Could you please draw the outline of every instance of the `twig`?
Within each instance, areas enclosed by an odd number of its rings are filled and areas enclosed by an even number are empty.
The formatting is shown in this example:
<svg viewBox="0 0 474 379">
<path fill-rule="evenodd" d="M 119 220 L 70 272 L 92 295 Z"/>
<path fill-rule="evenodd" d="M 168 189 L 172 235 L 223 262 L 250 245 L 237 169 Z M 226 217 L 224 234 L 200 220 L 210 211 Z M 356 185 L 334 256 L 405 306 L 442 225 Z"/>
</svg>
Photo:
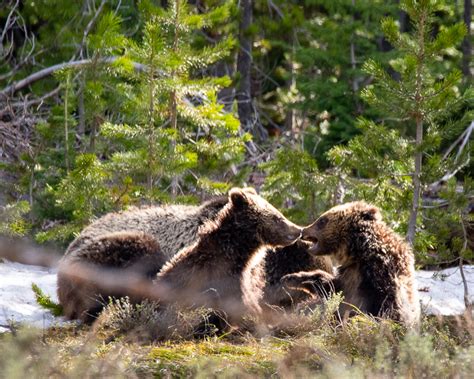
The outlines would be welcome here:
<svg viewBox="0 0 474 379">
<path fill-rule="evenodd" d="M 467 132 L 468 133 L 468 137 L 467 138 L 468 140 L 471 133 L 474 128 L 474 120 L 470 125 L 454 142 L 447 150 L 443 156 L 442 159 L 443 162 L 448 157 L 451 152 L 458 144 L 460 142 L 463 140 Z"/>
<path fill-rule="evenodd" d="M 89 33 L 96 21 L 104 6 L 106 2 L 106 0 L 102 0 L 101 4 L 100 4 L 98 9 L 95 14 L 89 22 L 86 27 L 84 31 L 82 40 L 80 46 L 79 54 L 80 58 L 83 58 L 83 52 L 87 37 Z"/>
<path fill-rule="evenodd" d="M 7 32 L 9 28 L 14 22 L 10 22 L 11 18 L 19 4 L 19 0 L 17 0 L 15 4 L 10 11 L 7 17 L 4 28 L 0 37 L 0 41 L 3 41 Z"/>
<path fill-rule="evenodd" d="M 49 98 L 58 94 L 61 88 L 60 86 L 56 87 L 56 88 L 42 96 L 36 99 L 27 101 L 25 102 L 20 102 L 10 103 L 10 106 L 15 107 L 30 107 L 28 106 L 39 104 L 40 107 L 42 103 L 42 102 L 48 98 Z"/>
<path fill-rule="evenodd" d="M 284 17 L 283 12 L 276 6 L 272 0 L 268 0 L 268 5 L 271 10 L 273 8 L 281 19 L 285 18 Z"/>
<path fill-rule="evenodd" d="M 459 148 L 455 158 L 454 163 L 456 163 L 461 155 L 474 129 L 474 120 L 464 131 L 448 149 L 442 157 L 442 161 L 446 160 L 449 155 L 457 145 L 461 142 L 461 144 Z M 466 160 L 458 165 L 455 169 L 445 174 L 442 178 L 435 182 L 427 186 L 430 191 L 436 191 L 440 185 L 447 181 L 456 175 L 460 170 L 468 165 L 470 161 L 470 156 L 468 156 Z"/>
<path fill-rule="evenodd" d="M 455 160 L 457 163 L 457 161 L 469 139 L 471 134 L 474 129 L 474 121 L 472 121 L 469 127 L 466 129 L 465 136 L 461 145 L 456 156 Z"/>
</svg>

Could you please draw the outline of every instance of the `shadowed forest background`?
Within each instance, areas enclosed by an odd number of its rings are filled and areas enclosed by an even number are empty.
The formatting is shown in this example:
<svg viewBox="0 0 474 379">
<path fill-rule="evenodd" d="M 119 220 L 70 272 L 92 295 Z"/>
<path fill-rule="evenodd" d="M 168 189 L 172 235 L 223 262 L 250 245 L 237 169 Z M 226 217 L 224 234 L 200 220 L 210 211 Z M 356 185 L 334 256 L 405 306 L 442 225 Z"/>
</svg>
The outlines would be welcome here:
<svg viewBox="0 0 474 379">
<path fill-rule="evenodd" d="M 0 0 L 0 242 L 23 239 L 36 246 L 63 251 L 85 226 L 106 213 L 149 204 L 198 204 L 235 186 L 251 186 L 296 224 L 308 225 L 331 206 L 360 199 L 379 206 L 388 225 L 407 239 L 414 249 L 417 269 L 437 269 L 458 266 L 463 277 L 467 314 L 446 319 L 423 315 L 420 335 L 411 334 L 394 322 L 377 322 L 371 317 L 356 317 L 342 327 L 333 316 L 342 298 L 331 299 L 325 310 L 303 315 L 299 322 L 264 339 L 243 332 L 191 342 L 192 322 L 203 316 L 199 312 L 160 314 L 148 301 L 134 309 L 125 299 L 108 305 L 114 336 L 76 324 L 33 331 L 10 326 L 11 332 L 0 335 L 0 369 L 14 377 L 121 375 L 128 377 L 178 377 L 200 375 L 272 376 L 373 377 L 468 377 L 474 368 L 472 306 L 462 266 L 474 263 L 474 164 L 471 160 L 474 123 L 472 0 L 441 1 L 437 0 L 308 0 L 304 1 L 252 0 Z M 137 324 L 152 329 L 156 340 L 167 341 L 160 345 L 147 345 L 151 336 L 122 337 Z M 163 316 L 176 329 L 154 328 Z M 38 302 L 54 307 L 38 288 Z"/>
<path fill-rule="evenodd" d="M 1 11 L 0 112 L 1 234 L 30 237 L 40 243 L 52 242 L 64 246 L 95 217 L 136 204 L 177 202 L 194 203 L 238 185 L 252 185 L 296 222 L 307 225 L 331 205 L 362 198 L 381 207 L 394 228 L 415 244 L 418 265 L 455 264 L 459 258 L 472 259 L 472 223 L 472 163 L 470 157 L 473 122 L 471 1 L 441 2 L 436 1 L 404 2 L 402 11 L 397 1 L 188 1 L 57 1 L 5 1 Z"/>
</svg>

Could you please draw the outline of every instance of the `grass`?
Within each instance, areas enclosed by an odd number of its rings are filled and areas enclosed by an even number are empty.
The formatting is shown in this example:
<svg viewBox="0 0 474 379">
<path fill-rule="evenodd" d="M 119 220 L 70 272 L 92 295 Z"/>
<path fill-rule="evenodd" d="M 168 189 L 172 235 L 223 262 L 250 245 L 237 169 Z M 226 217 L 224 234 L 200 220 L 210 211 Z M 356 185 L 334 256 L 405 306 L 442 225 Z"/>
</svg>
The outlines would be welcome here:
<svg viewBox="0 0 474 379">
<path fill-rule="evenodd" d="M 202 378 L 215 377 L 269 377 L 362 378 L 469 378 L 474 370 L 474 329 L 470 317 L 447 318 L 423 317 L 420 334 L 415 334 L 389 321 L 378 321 L 365 316 L 358 316 L 343 325 L 338 323 L 328 311 L 311 311 L 292 319 L 294 324 L 275 329 L 271 335 L 257 337 L 249 332 L 235 331 L 220 337 L 209 337 L 198 340 L 170 333 L 168 338 L 152 341 L 148 338 L 140 340 L 128 338 L 128 332 L 120 329 L 120 325 L 116 323 L 112 333 L 106 328 L 107 323 L 93 327 L 71 325 L 43 330 L 25 328 L 15 329 L 10 333 L 0 335 L 0 376 L 8 378 L 34 377 L 39 378 L 146 377 L 171 378 L 194 377 Z M 174 322 L 198 320 L 195 316 L 168 317 Z M 150 308 L 144 305 L 140 310 Z"/>
<path fill-rule="evenodd" d="M 342 298 L 335 295 L 324 308 L 307 308 L 289 318 L 267 335 L 258 336 L 251 331 L 259 328 L 233 329 L 225 335 L 194 339 L 192 332 L 210 313 L 205 309 L 186 311 L 170 307 L 163 311 L 157 303 L 147 302 L 137 305 L 130 304 L 126 299 L 111 301 L 93 327 L 72 325 L 54 327 L 44 330 L 12 327 L 12 332 L 0 335 L 0 378 L 90 378 L 94 377 L 159 378 L 214 377 L 231 378 L 273 377 L 296 378 L 304 377 L 327 378 L 470 378 L 474 369 L 474 327 L 472 316 L 441 318 L 423 316 L 419 333 L 415 333 L 387 320 L 378 320 L 362 315 L 357 316 L 342 325 L 333 315 Z M 246 324 L 250 325 L 254 320 L 249 319 Z"/>
</svg>

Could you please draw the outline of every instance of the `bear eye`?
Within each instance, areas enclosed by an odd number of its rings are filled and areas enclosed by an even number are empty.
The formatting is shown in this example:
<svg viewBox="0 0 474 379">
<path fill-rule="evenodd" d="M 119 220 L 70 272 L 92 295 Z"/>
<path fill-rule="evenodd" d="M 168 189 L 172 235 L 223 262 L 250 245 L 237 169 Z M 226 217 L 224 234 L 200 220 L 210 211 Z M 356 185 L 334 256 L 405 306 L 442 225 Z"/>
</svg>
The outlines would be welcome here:
<svg viewBox="0 0 474 379">
<path fill-rule="evenodd" d="M 316 224 L 317 228 L 321 229 L 325 227 L 328 221 L 328 218 L 324 216 L 319 218 Z"/>
</svg>

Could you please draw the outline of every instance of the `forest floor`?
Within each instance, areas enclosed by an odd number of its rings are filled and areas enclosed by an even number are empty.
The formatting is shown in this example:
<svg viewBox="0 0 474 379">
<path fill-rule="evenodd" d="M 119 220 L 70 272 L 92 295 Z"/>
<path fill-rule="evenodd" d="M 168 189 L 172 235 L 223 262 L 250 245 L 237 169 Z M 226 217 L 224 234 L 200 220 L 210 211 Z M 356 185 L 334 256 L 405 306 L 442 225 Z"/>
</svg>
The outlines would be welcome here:
<svg viewBox="0 0 474 379">
<path fill-rule="evenodd" d="M 0 324 L 4 333 L 0 337 L 0 350 L 7 353 L 0 354 L 0 371 L 9 378 L 22 377 L 92 377 L 96 376 L 131 377 L 251 377 L 255 376 L 350 378 L 367 377 L 420 377 L 429 372 L 429 377 L 469 377 L 474 371 L 474 327 L 471 316 L 464 314 L 463 289 L 459 268 L 451 268 L 439 271 L 417 271 L 417 280 L 424 315 L 420 334 L 416 335 L 390 322 L 379 322 L 367 317 L 357 317 L 345 325 L 336 324 L 327 314 L 303 316 L 295 327 L 262 337 L 249 333 L 234 332 L 224 336 L 192 340 L 184 338 L 150 343 L 131 339 L 126 336 L 111 336 L 86 326 L 63 322 L 62 318 L 56 318 L 36 304 L 31 284 L 35 283 L 56 302 L 56 271 L 52 269 L 5 261 L 0 264 Z M 464 266 L 465 275 L 474 301 L 474 266 Z"/>
</svg>

